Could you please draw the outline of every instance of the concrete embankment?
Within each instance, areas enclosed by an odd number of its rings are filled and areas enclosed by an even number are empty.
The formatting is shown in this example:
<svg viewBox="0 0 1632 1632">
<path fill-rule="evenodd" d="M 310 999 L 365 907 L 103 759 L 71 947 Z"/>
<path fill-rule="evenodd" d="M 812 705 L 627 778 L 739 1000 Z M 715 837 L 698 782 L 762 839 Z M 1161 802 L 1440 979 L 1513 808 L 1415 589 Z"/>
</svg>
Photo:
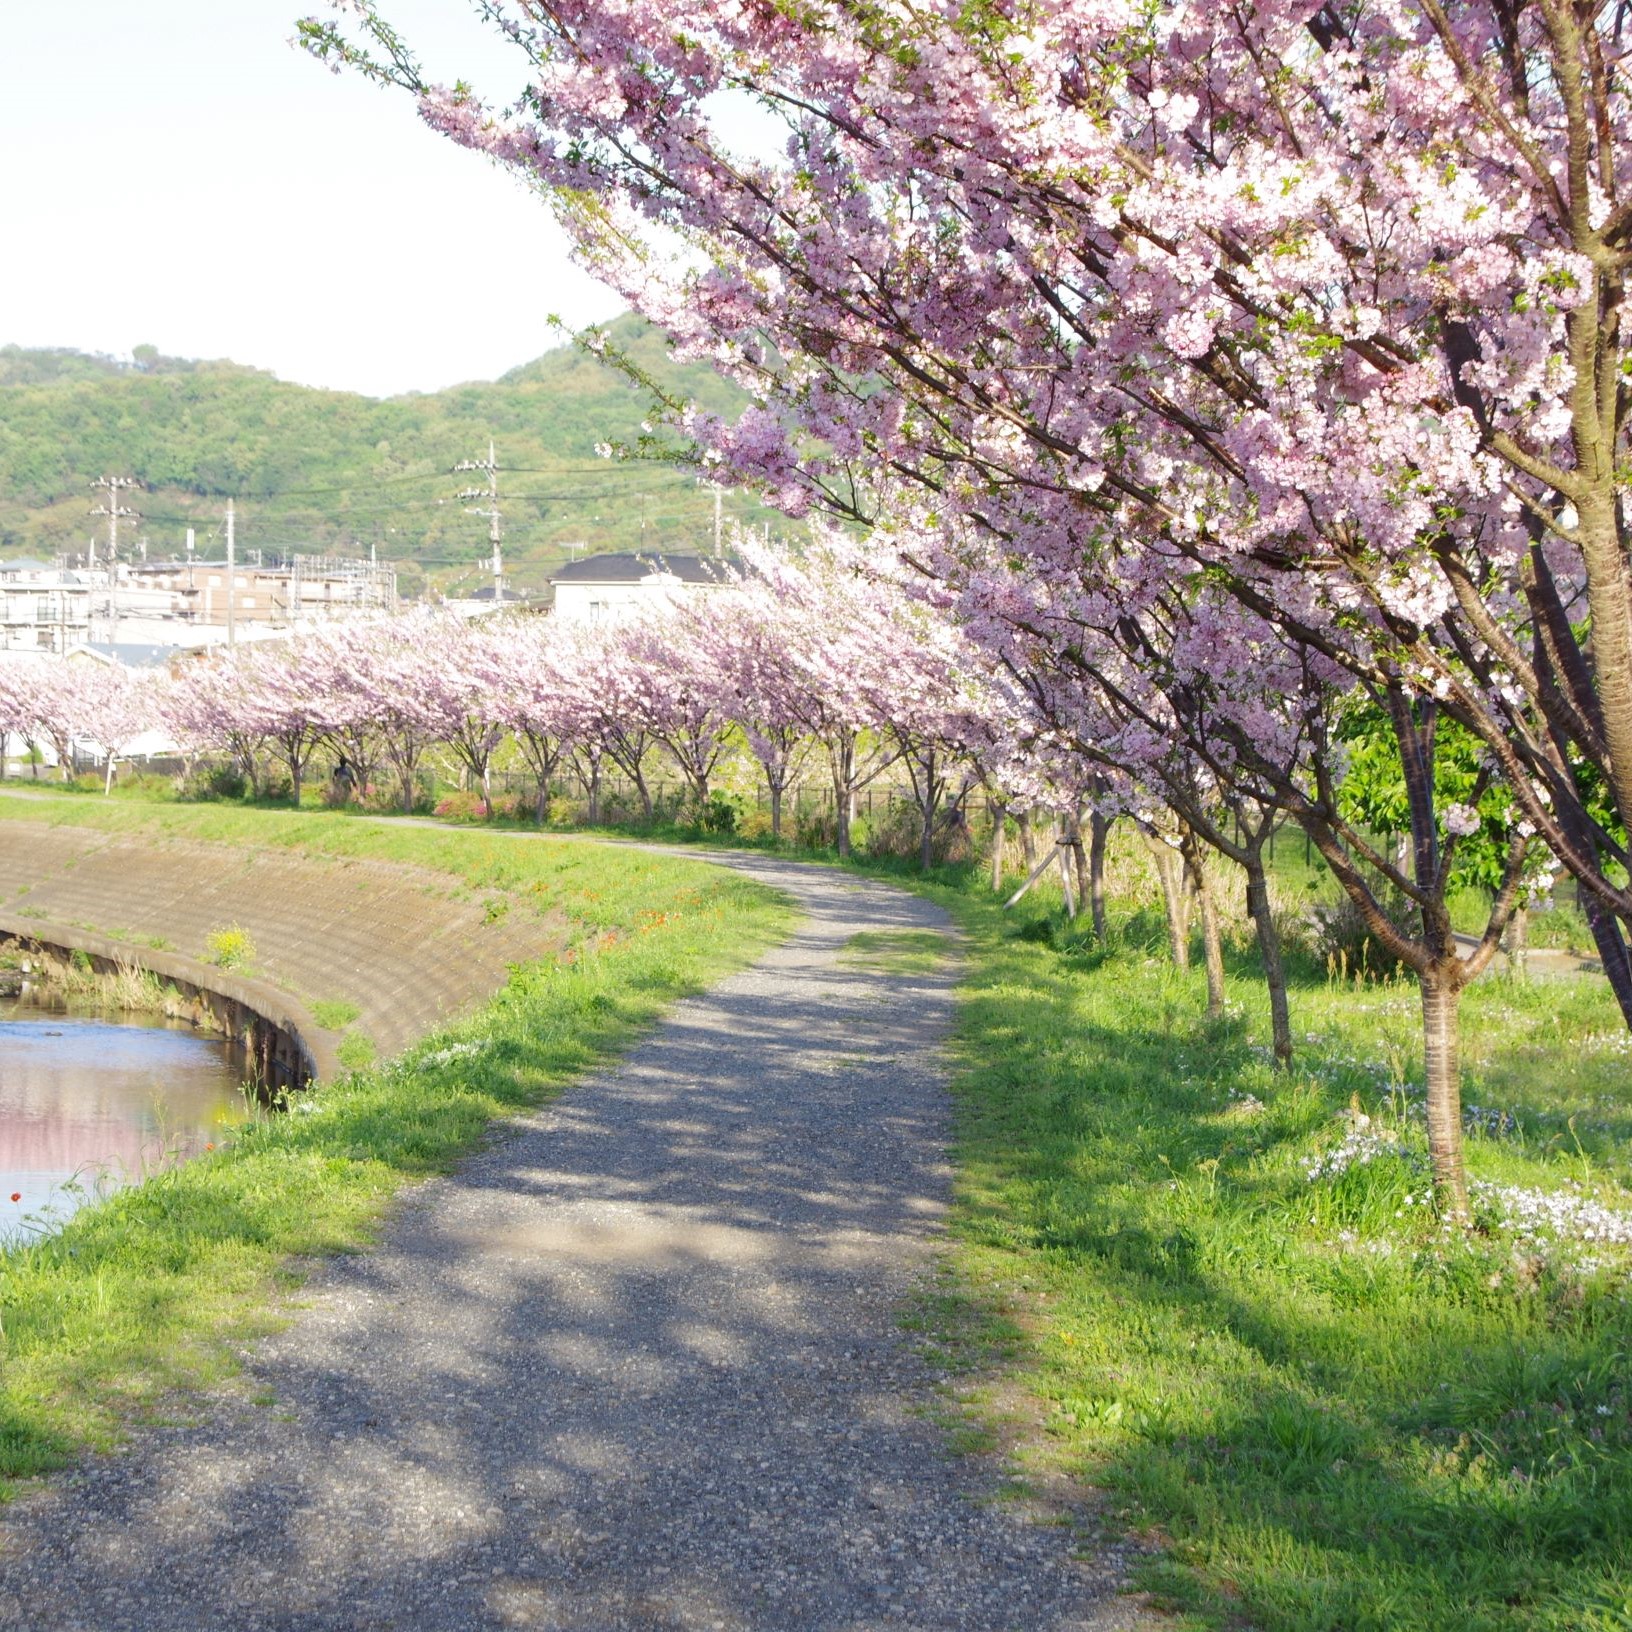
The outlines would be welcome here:
<svg viewBox="0 0 1632 1632">
<path fill-rule="evenodd" d="M 0 936 L 28 939 L 65 952 L 81 951 L 99 968 L 132 963 L 201 998 L 219 1020 L 260 1016 L 280 1070 L 304 1069 L 322 1079 L 336 1071 L 342 1032 L 361 1033 L 382 1057 L 390 1057 L 454 1014 L 484 1000 L 504 984 L 510 964 L 547 955 L 565 943 L 560 922 L 545 911 L 495 912 L 458 879 L 432 870 L 382 862 L 275 853 L 189 840 L 8 820 L 0 828 Z M 244 931 L 254 948 L 246 968 L 226 970 L 210 963 L 209 938 L 227 927 Z M 326 1005 L 344 1005 L 349 1015 L 325 1027 L 312 1014 Z"/>
</svg>

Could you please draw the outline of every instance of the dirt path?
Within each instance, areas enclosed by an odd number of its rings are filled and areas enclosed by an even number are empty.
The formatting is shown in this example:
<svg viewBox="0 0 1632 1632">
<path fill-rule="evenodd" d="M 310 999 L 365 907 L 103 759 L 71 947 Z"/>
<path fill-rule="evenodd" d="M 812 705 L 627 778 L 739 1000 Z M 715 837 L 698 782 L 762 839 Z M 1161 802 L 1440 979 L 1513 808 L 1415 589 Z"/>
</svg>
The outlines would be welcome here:
<svg viewBox="0 0 1632 1632">
<path fill-rule="evenodd" d="M 950 1023 L 953 971 L 879 973 L 845 951 L 858 932 L 947 933 L 940 911 L 910 896 L 823 869 L 747 856 L 728 861 L 799 898 L 809 916 L 787 945 L 676 1012 L 618 1067 L 576 1087 L 455 1175 L 417 1190 L 374 1253 L 323 1268 L 291 1327 L 248 1353 L 246 1386 L 221 1396 L 201 1423 L 145 1432 L 133 1447 L 25 1498 L 0 1520 L 0 1627 L 42 1632 L 502 1629 L 861 1632 L 865 1629 L 1048 1632 L 1132 1625 L 1136 1609 L 1113 1595 L 1118 1561 L 1075 1562 L 1068 1530 L 1028 1523 L 994 1496 L 985 1464 L 955 1457 L 922 1411 L 933 1381 L 896 1326 L 902 1302 L 926 1269 L 948 1189 L 946 1101 L 939 1050 Z"/>
</svg>

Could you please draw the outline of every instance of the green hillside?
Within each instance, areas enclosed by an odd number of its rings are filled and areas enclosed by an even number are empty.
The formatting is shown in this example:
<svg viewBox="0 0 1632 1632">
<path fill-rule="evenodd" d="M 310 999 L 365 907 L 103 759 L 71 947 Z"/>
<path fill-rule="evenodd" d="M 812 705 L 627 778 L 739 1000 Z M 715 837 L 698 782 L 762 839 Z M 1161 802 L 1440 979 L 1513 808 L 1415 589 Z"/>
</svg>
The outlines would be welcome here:
<svg viewBox="0 0 1632 1632">
<path fill-rule="evenodd" d="M 487 560 L 486 524 L 452 496 L 483 478 L 449 474 L 453 463 L 485 456 L 490 436 L 500 459 L 506 569 L 522 585 L 539 585 L 576 540 L 594 551 L 640 547 L 681 551 L 708 549 L 713 533 L 714 497 L 685 473 L 653 463 L 609 463 L 594 456 L 597 442 L 635 441 L 651 407 L 646 393 L 576 347 L 562 346 L 498 379 L 384 400 L 290 384 L 242 364 L 171 359 L 142 346 L 130 363 L 69 351 L 0 348 L 0 559 L 82 552 L 102 525 L 89 516 L 94 478 L 132 475 L 146 486 L 128 500 L 142 516 L 123 536 L 147 541 L 152 558 L 179 553 L 189 525 L 211 550 L 227 496 L 235 499 L 242 550 L 367 552 L 415 564 L 438 583 L 480 582 L 477 560 Z M 658 331 L 628 315 L 611 326 L 612 340 L 668 391 L 718 412 L 734 412 L 742 399 L 707 368 L 674 364 Z M 726 494 L 725 517 L 760 521 L 764 514 L 744 495 Z M 413 588 L 419 575 L 409 568 L 403 587 Z"/>
</svg>

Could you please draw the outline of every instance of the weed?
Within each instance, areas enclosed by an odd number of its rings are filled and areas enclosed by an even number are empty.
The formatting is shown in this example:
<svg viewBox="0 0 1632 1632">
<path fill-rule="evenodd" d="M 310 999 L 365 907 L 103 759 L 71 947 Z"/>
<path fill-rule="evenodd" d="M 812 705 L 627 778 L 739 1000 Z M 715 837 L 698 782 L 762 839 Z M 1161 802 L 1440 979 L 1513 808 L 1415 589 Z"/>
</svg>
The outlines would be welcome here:
<svg viewBox="0 0 1632 1632">
<path fill-rule="evenodd" d="M 341 1065 L 349 1070 L 359 1070 L 373 1063 L 377 1057 L 377 1049 L 371 1038 L 364 1032 L 352 1030 L 345 1033 L 337 1047 L 336 1054 Z"/>
<path fill-rule="evenodd" d="M 253 962 L 256 956 L 256 949 L 250 935 L 238 925 L 231 925 L 212 931 L 205 937 L 205 948 L 207 960 L 218 967 L 228 970 L 245 967 Z"/>
<path fill-rule="evenodd" d="M 330 999 L 313 1001 L 308 1006 L 313 1019 L 324 1029 L 338 1031 L 342 1030 L 358 1018 L 360 1011 L 356 1004 L 347 1001 Z"/>
</svg>

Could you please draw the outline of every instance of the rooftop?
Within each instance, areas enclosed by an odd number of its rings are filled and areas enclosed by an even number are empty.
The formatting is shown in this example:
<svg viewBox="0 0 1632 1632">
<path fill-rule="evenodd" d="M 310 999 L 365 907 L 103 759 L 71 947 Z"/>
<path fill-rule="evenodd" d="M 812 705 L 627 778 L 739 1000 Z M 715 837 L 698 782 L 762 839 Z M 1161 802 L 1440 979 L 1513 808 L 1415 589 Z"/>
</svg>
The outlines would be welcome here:
<svg viewBox="0 0 1632 1632">
<path fill-rule="evenodd" d="M 633 584 L 653 576 L 667 574 L 687 583 L 716 583 L 722 578 L 721 563 L 706 560 L 694 555 L 669 554 L 654 551 L 613 553 L 594 556 L 565 565 L 550 578 L 551 584 Z"/>
</svg>

